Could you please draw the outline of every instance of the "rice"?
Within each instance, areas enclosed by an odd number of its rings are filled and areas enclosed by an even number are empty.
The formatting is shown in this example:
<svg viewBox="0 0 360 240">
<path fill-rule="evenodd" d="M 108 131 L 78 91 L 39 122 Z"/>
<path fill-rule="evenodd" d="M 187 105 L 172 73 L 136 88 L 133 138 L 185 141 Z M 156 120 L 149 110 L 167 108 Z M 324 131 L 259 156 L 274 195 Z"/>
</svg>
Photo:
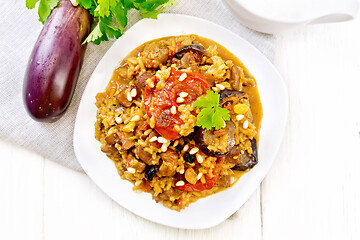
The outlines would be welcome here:
<svg viewBox="0 0 360 240">
<path fill-rule="evenodd" d="M 240 62 L 223 47 L 210 40 L 194 35 L 184 35 L 153 40 L 144 44 L 129 54 L 116 68 L 105 91 L 96 95 L 97 119 L 95 126 L 95 138 L 102 143 L 101 149 L 114 163 L 121 178 L 134 184 L 133 190 L 152 194 L 154 200 L 171 209 L 179 211 L 199 199 L 221 191 L 233 185 L 240 177 L 239 172 L 246 172 L 257 162 L 243 163 L 246 156 L 252 156 L 255 149 L 253 143 L 258 135 L 261 117 L 261 104 L 257 93 L 256 82 Z M 230 95 L 230 105 L 221 107 L 231 108 L 234 101 L 239 105 L 234 109 L 229 109 L 230 119 L 221 130 L 206 130 L 197 128 L 199 110 L 192 103 L 205 93 L 205 89 L 214 88 L 221 94 L 225 91 Z M 211 136 L 207 147 L 203 146 L 209 139 L 197 139 L 204 133 L 198 131 L 208 131 L 206 136 Z M 239 67 L 239 77 L 234 79 L 233 66 Z M 182 50 L 184 46 L 192 46 L 191 50 Z M 256 111 L 255 119 L 251 112 Z M 235 89 L 240 83 L 241 89 Z M 206 81 L 198 80 L 198 76 Z M 236 169 L 246 168 L 240 171 Z"/>
</svg>

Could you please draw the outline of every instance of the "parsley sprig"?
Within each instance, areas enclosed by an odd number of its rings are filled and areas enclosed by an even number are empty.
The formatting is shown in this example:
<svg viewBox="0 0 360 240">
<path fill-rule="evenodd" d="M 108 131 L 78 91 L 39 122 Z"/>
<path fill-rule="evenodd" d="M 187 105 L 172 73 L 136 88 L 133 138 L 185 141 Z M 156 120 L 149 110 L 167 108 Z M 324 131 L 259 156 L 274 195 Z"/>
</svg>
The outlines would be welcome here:
<svg viewBox="0 0 360 240">
<path fill-rule="evenodd" d="M 91 42 L 98 44 L 102 41 L 106 41 L 113 38 L 118 38 L 122 35 L 127 23 L 127 14 L 130 9 L 135 9 L 139 11 L 144 18 L 154 18 L 166 8 L 177 4 L 176 0 L 70 0 L 75 6 L 78 4 L 89 11 L 94 17 L 95 26 L 94 26 L 92 31 L 85 40 L 84 43 Z M 52 10 L 56 7 L 60 0 L 26 0 L 26 6 L 29 10 L 35 8 L 36 3 L 39 2 L 38 10 L 39 20 L 44 24 Z"/>
<path fill-rule="evenodd" d="M 201 97 L 193 103 L 194 106 L 200 109 L 200 111 L 197 117 L 198 118 L 196 124 L 200 127 L 210 130 L 214 127 L 216 131 L 220 129 L 224 126 L 224 121 L 230 120 L 229 110 L 219 107 L 219 100 L 220 96 L 219 93 L 211 91 L 212 90 L 207 90 L 207 93 L 205 97 Z"/>
</svg>

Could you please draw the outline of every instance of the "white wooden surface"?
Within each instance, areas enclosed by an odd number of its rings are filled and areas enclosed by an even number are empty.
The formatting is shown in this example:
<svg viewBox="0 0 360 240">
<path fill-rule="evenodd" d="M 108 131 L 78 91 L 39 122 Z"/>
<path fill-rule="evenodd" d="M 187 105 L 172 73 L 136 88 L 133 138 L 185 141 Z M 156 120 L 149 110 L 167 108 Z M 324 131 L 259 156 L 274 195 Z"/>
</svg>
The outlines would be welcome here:
<svg viewBox="0 0 360 240">
<path fill-rule="evenodd" d="M 290 104 L 288 124 L 283 142 L 274 164 L 262 184 L 241 209 L 227 220 L 216 227 L 204 230 L 182 230 L 161 226 L 138 217 L 124 209 L 107 197 L 85 174 L 73 171 L 20 148 L 0 142 L 0 239 L 173 239 L 244 239 L 248 240 L 317 239 L 360 239 L 360 56 L 360 19 L 352 22 L 337 24 L 313 26 L 279 35 L 276 48 L 275 64 L 283 76 L 288 87 Z"/>
</svg>

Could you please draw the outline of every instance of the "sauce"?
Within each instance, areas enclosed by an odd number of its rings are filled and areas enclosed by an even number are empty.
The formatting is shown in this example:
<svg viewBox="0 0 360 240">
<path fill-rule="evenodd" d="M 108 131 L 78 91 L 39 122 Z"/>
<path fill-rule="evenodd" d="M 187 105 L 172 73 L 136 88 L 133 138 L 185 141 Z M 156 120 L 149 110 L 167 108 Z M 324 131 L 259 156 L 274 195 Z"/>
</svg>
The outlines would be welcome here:
<svg viewBox="0 0 360 240">
<path fill-rule="evenodd" d="M 259 131 L 261 127 L 261 121 L 263 114 L 262 107 L 258 90 L 256 85 L 254 86 L 248 86 L 243 88 L 242 91 L 246 92 L 250 99 L 251 110 L 253 117 L 254 123 L 257 130 L 257 134 L 256 138 L 258 141 L 259 135 Z M 210 39 L 206 38 L 196 35 L 191 35 L 206 48 L 210 46 L 216 45 L 218 53 L 220 57 L 226 60 L 232 60 L 234 64 L 240 67 L 244 70 L 245 76 L 250 78 L 254 78 L 249 71 L 245 66 L 236 56 L 221 45 Z M 146 44 L 164 39 L 170 38 L 172 37 L 165 37 L 158 39 L 152 40 L 143 44 L 131 52 L 129 54 L 126 58 L 138 56 L 138 55 L 144 48 Z M 124 59 L 121 64 L 125 63 Z M 115 75 L 115 71 L 114 74 Z"/>
<path fill-rule="evenodd" d="M 144 179 L 144 167 L 135 172 L 134 168 L 142 165 L 146 167 L 160 165 L 153 160 L 155 155 L 156 161 L 161 157 L 155 152 L 151 153 L 152 162 L 147 162 L 140 157 L 141 150 L 138 146 L 121 149 L 127 139 L 129 144 L 134 139 L 139 139 L 134 129 L 143 130 L 139 120 L 135 128 L 128 131 L 129 120 L 133 118 L 132 111 L 140 117 L 150 121 L 144 121 L 159 134 L 159 128 L 151 127 L 151 118 L 162 114 L 176 104 L 175 98 L 182 92 L 188 92 L 187 99 L 189 105 L 209 88 L 209 79 L 205 79 L 203 75 L 198 77 L 196 72 L 191 72 L 189 80 L 181 80 L 182 84 L 178 82 L 183 70 L 171 70 L 170 74 L 166 81 L 169 86 L 157 89 L 146 86 L 138 91 L 144 95 L 138 95 L 135 99 L 135 103 L 130 107 L 119 106 L 119 99 L 121 94 L 131 90 L 131 86 L 134 86 L 135 76 L 140 77 L 142 71 L 126 75 L 129 58 L 139 57 L 147 45 L 162 40 L 170 40 L 174 37 L 167 37 L 147 42 L 135 49 L 126 56 L 115 70 L 105 92 L 97 95 L 98 119 L 96 126 L 96 138 L 104 144 L 103 150 L 114 162 L 121 177 L 134 183 L 134 189 L 152 193 L 157 201 L 162 201 L 165 206 L 175 210 L 180 210 L 199 199 L 224 190 L 232 186 L 239 180 L 241 176 L 250 170 L 240 171 L 225 169 L 223 162 L 219 164 L 219 171 L 209 172 L 211 177 L 207 177 L 209 167 L 199 166 L 206 170 L 202 176 L 204 181 L 198 179 L 194 185 L 186 177 L 180 181 L 179 175 L 184 175 L 184 170 L 194 167 L 182 162 L 183 172 L 178 169 L 179 155 L 168 162 L 162 160 L 162 164 L 166 163 L 169 171 L 177 171 L 176 175 L 159 175 L 155 180 L 166 185 L 171 185 L 178 190 L 170 192 L 161 189 L 161 194 L 154 195 L 154 180 Z M 249 97 L 252 116 L 256 131 L 252 128 L 252 135 L 258 140 L 262 117 L 263 113 L 259 94 L 255 79 L 254 84 L 242 87 L 241 91 L 245 92 Z M 190 35 L 194 43 L 199 43 L 206 48 L 216 45 L 218 54 L 224 61 L 231 60 L 233 64 L 243 69 L 246 78 L 254 78 L 238 58 L 224 47 L 209 39 L 195 35 Z M 109 128 L 122 127 L 113 131 L 123 133 L 127 136 L 119 142 L 112 143 L 108 133 L 104 129 L 103 122 L 108 125 L 107 120 L 116 118 L 121 112 L 121 120 L 115 119 L 116 123 Z M 158 144 L 154 150 L 166 153 L 168 147 L 172 147 L 168 153 L 175 152 L 175 146 L 168 146 L 163 151 L 163 145 L 155 141 L 151 144 Z M 216 180 L 225 175 L 230 176 L 228 184 L 221 184 Z M 140 133 L 139 137 L 145 137 L 138 140 L 143 142 L 149 143 L 151 150 L 150 136 L 145 136 Z M 173 113 L 175 121 L 168 122 L 170 127 L 175 126 L 179 121 L 177 113 Z M 153 75 L 158 68 L 147 68 L 146 71 Z M 171 49 L 170 56 L 178 50 L 176 47 Z M 161 104 L 153 105 L 157 98 L 161 100 Z M 140 164 L 129 167 L 128 165 L 139 161 Z M 169 136 L 165 139 L 179 139 L 176 137 Z M 169 131 L 168 125 L 162 130 Z M 182 153 L 186 152 L 183 145 Z M 140 154 L 133 155 L 137 150 Z M 207 159 L 205 163 L 212 163 Z M 224 175 L 223 170 L 229 172 Z M 184 133 L 179 136 L 188 136 Z M 182 185 L 173 184 L 182 182 Z M 193 125 L 189 128 L 193 131 Z M 132 168 L 132 173 L 128 171 Z"/>
</svg>

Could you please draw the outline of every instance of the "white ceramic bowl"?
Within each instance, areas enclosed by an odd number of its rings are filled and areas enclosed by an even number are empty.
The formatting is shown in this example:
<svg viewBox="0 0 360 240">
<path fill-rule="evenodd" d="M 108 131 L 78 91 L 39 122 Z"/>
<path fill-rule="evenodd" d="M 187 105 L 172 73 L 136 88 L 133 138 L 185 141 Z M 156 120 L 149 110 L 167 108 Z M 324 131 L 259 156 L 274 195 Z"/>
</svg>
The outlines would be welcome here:
<svg viewBox="0 0 360 240">
<path fill-rule="evenodd" d="M 250 28 L 261 32 L 273 34 L 279 33 L 308 24 L 328 23 L 346 21 L 354 19 L 358 13 L 359 5 L 359 0 L 290 0 L 274 0 L 270 1 L 256 0 L 223 0 L 226 6 L 232 11 L 239 21 Z"/>
<path fill-rule="evenodd" d="M 178 228 L 193 229 L 207 228 L 218 224 L 237 211 L 256 189 L 268 171 L 280 145 L 286 123 L 288 107 L 286 88 L 278 72 L 268 60 L 256 49 L 242 38 L 227 30 L 213 23 L 193 17 L 173 14 L 160 14 L 158 20 L 145 19 L 137 23 L 115 42 L 99 63 L 91 77 L 83 94 L 77 115 L 74 133 L 74 147 L 77 158 L 83 168 L 90 178 L 107 194 L 115 201 L 128 210 L 146 219 L 162 224 Z M 100 151 L 100 144 L 94 137 L 94 124 L 96 120 L 96 114 L 95 97 L 97 93 L 103 91 L 108 83 L 117 64 L 132 50 L 147 41 L 167 36 L 181 35 L 182 34 L 196 34 L 213 40 L 224 46 L 242 61 L 257 80 L 258 86 L 263 107 L 263 119 L 258 151 L 259 162 L 250 172 L 246 174 L 231 188 L 203 199 L 199 200 L 180 212 L 169 209 L 151 199 L 151 195 L 147 193 L 139 193 L 132 191 L 132 184 L 120 178 L 113 162 Z"/>
</svg>

